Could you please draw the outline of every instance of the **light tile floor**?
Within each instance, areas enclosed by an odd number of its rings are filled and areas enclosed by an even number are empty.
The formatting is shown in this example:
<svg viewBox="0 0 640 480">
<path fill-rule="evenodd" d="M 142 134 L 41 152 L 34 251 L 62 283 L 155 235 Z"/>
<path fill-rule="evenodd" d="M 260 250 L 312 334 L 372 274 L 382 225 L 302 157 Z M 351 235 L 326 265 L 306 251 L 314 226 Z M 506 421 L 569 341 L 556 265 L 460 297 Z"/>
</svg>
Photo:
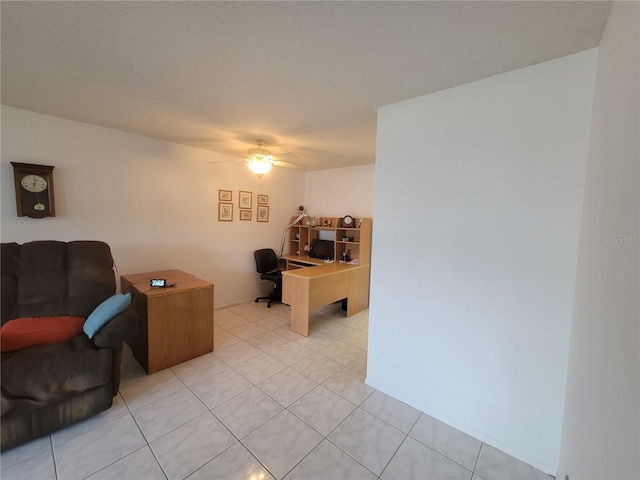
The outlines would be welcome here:
<svg viewBox="0 0 640 480">
<path fill-rule="evenodd" d="M 269 310 L 264 303 L 250 302 L 215 311 L 215 351 L 147 377 L 127 348 L 123 362 L 123 382 L 111 409 L 76 425 L 1 454 L 1 479 L 178 479 L 263 480 L 274 479 L 335 480 L 350 479 L 415 480 L 444 479 L 485 480 L 551 479 L 551 477 L 365 384 L 368 322 L 368 310 L 347 319 L 337 303 L 314 311 L 309 337 L 302 337 L 289 331 L 289 306 L 275 305 Z"/>
</svg>

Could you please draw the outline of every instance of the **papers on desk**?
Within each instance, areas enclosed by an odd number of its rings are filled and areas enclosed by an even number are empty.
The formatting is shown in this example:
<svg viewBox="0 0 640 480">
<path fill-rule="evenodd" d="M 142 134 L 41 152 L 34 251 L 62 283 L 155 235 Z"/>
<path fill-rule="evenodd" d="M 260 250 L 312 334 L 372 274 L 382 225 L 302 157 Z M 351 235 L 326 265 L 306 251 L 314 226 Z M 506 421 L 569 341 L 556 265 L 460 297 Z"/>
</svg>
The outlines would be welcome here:
<svg viewBox="0 0 640 480">
<path fill-rule="evenodd" d="M 359 265 L 359 259 L 354 259 L 348 262 L 345 262 L 341 260 L 340 259 L 339 263 L 350 265 Z"/>
</svg>

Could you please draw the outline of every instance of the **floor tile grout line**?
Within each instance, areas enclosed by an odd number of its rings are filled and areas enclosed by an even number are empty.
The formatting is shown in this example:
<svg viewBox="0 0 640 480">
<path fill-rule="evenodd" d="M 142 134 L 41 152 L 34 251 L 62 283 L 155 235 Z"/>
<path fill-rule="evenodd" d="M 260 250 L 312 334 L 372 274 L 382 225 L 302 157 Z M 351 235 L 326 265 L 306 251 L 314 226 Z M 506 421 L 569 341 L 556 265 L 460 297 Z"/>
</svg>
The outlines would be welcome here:
<svg viewBox="0 0 640 480">
<path fill-rule="evenodd" d="M 357 463 L 370 472 L 377 478 L 379 478 L 381 474 L 377 475 L 360 461 L 354 457 L 348 452 L 346 451 L 334 442 L 328 436 L 324 438 L 326 439 L 325 440 L 330 443 L 341 451 L 347 455 Z M 338 428 L 337 426 L 336 429 Z"/>
<path fill-rule="evenodd" d="M 303 397 L 309 393 L 309 392 L 305 393 L 301 396 L 297 398 L 292 402 L 289 405 L 285 406 L 267 392 L 261 389 L 259 386 L 255 385 L 256 387 L 257 388 L 270 398 L 283 407 L 283 409 L 287 409 Z M 316 384 L 312 389 L 312 390 L 316 388 L 321 385 L 314 381 Z M 308 379 L 312 381 L 314 380 L 310 379 Z"/>
<path fill-rule="evenodd" d="M 61 446 L 85 434 L 95 430 L 105 425 L 107 425 L 127 415 L 127 413 L 123 413 L 123 414 L 119 416 L 94 426 L 85 431 L 73 436 L 62 442 L 57 445 Z M 50 437 L 52 448 L 55 444 L 54 436 L 56 432 L 51 433 L 46 435 Z M 126 403 L 122 397 L 123 402 L 125 405 L 129 414 L 132 414 L 132 412 L 128 407 Z M 71 424 L 68 428 L 73 427 Z M 39 451 L 35 454 L 40 453 Z M 120 393 L 118 393 L 121 397 Z"/>
<path fill-rule="evenodd" d="M 475 475 L 481 453 L 483 448 L 485 444 L 484 442 L 481 442 L 480 448 L 478 449 L 478 453 L 476 457 L 476 460 L 474 464 L 473 471 L 472 473 Z"/>
<path fill-rule="evenodd" d="M 409 436 L 407 435 L 409 434 L 405 434 L 405 436 L 389 459 L 385 465 L 382 469 L 378 477 L 378 478 L 382 478 L 382 476 L 385 471 L 393 460 L 395 456 L 406 441 Z"/>
<path fill-rule="evenodd" d="M 6 465 L 2 462 L 0 462 L 0 478 L 2 477 L 1 472 L 14 467 L 28 461 L 38 455 L 43 454 L 47 452 L 51 452 L 53 456 L 53 447 L 52 443 L 51 434 L 47 434 L 40 438 L 48 437 L 49 443 L 45 446 L 40 449 L 35 451 L 23 458 L 19 460 L 15 461 L 9 465 Z M 2 453 L 6 452 L 11 451 L 11 449 L 3 452 Z M 19 446 L 13 448 L 19 448 Z"/>
<path fill-rule="evenodd" d="M 274 418 L 285 410 L 287 409 L 276 401 L 281 408 L 276 414 L 265 420 L 254 428 L 252 429 L 243 436 L 239 437 L 225 424 L 223 420 L 216 415 L 211 409 L 209 413 L 213 414 L 216 419 L 221 422 L 224 427 L 231 432 L 232 435 L 240 442 L 247 437 L 256 430 Z"/>
<path fill-rule="evenodd" d="M 210 412 L 224 427 L 236 440 L 237 443 L 239 440 L 235 435 L 215 414 L 198 396 L 184 381 L 176 372 L 171 369 L 172 372 L 179 380 L 184 386 L 197 400 L 206 410 L 205 412 L 187 421 L 165 433 L 153 441 L 159 440 L 167 435 L 184 426 L 190 422 Z M 147 446 L 151 452 L 166 478 L 169 479 L 169 476 L 162 465 L 153 448 L 149 439 L 143 430 L 133 412 L 125 402 L 130 415 L 138 428 L 141 434 L 145 440 Z M 173 392 L 156 400 L 139 408 L 144 408 L 168 397 L 179 392 Z M 121 458 L 125 458 L 127 455 Z M 190 475 L 195 472 L 191 472 Z M 217 456 L 213 458 L 217 458 L 218 454 Z M 124 396 L 123 399 L 124 402 Z"/>
<path fill-rule="evenodd" d="M 145 441 L 145 445 L 116 459 L 108 464 L 95 471 L 93 471 L 83 478 L 87 478 L 101 471 L 146 446 L 150 446 L 147 441 L 146 438 L 133 417 L 132 412 L 128 412 L 134 422 L 138 428 Z M 49 434 L 54 462 L 54 472 L 57 480 L 60 478 L 56 452 L 55 446 L 53 440 L 53 434 Z M 113 422 L 122 418 L 126 415 L 121 416 L 90 429 L 83 433 L 75 436 L 60 444 L 59 447 L 77 438 L 98 428 Z"/>
<path fill-rule="evenodd" d="M 326 387 L 327 388 L 351 403 L 355 403 L 340 393 L 333 390 L 328 386 L 323 385 L 327 382 L 332 378 L 340 373 L 344 371 L 345 368 L 350 368 L 347 366 L 337 372 L 332 376 L 327 379 L 323 382 L 320 384 Z M 373 391 L 366 395 L 366 397 L 359 403 L 355 406 L 359 406 L 367 400 L 377 389 L 370 387 Z M 349 369 L 357 373 L 360 373 L 352 369 Z"/>
<path fill-rule="evenodd" d="M 232 444 L 223 450 L 215 456 L 211 458 L 206 462 L 195 470 L 184 477 L 182 478 L 185 479 L 185 480 L 200 470 L 204 468 L 209 464 L 239 443 L 241 442 L 236 438 L 236 441 Z"/>
<path fill-rule="evenodd" d="M 106 469 L 124 459 L 136 453 L 145 448 L 149 448 L 149 449 L 159 465 L 164 474 L 167 480 L 169 478 L 156 457 L 149 443 L 147 443 L 128 453 L 106 465 L 82 478 L 86 479 Z"/>
<path fill-rule="evenodd" d="M 470 469 L 456 460 L 448 456 L 433 446 L 425 443 L 424 442 L 408 433 L 407 436 L 413 440 L 428 448 L 440 456 L 456 464 L 469 472 L 473 475 L 474 471 Z"/>
<path fill-rule="evenodd" d="M 185 479 L 192 475 L 199 470 L 203 468 L 208 464 L 218 458 L 228 450 L 237 444 L 240 444 L 244 448 L 262 465 L 268 470 L 264 464 L 258 460 L 248 448 L 243 444 L 241 439 L 232 431 L 229 428 L 226 424 L 211 411 L 208 412 L 213 415 L 215 419 L 219 421 L 228 432 L 232 435 L 235 440 L 236 441 L 223 450 L 192 472 L 187 475 L 184 479 Z"/>
<path fill-rule="evenodd" d="M 368 471 L 372 471 L 370 470 L 358 460 L 356 459 L 338 445 L 333 442 L 329 437 L 332 433 L 338 429 L 359 407 L 351 402 L 350 403 L 355 406 L 354 410 L 350 413 L 333 428 L 329 433 L 325 435 L 320 432 L 311 425 L 310 425 L 303 419 L 299 417 L 296 413 L 289 410 L 288 406 L 286 410 L 308 426 L 308 427 L 312 429 L 322 437 L 322 439 L 312 450 L 307 453 L 303 459 L 290 470 L 286 473 L 288 474 L 308 456 L 325 440 L 333 445 L 341 451 L 342 451 Z M 293 402 L 290 406 L 294 404 L 305 396 L 312 392 L 311 391 L 301 397 L 295 402 Z M 322 384 L 318 384 L 314 389 L 318 388 Z M 375 475 L 373 472 L 370 473 Z"/>
<path fill-rule="evenodd" d="M 54 471 L 55 479 L 59 480 L 60 477 L 59 472 L 54 445 L 53 438 L 53 434 L 50 433 L 48 436 L 49 437 L 50 445 L 50 449 L 52 457 Z"/>
<path fill-rule="evenodd" d="M 151 442 L 147 439 L 139 425 L 138 426 L 146 441 L 147 445 L 166 478 L 169 479 L 170 477 L 163 467 L 161 462 L 151 444 L 152 443 L 162 438 L 180 428 L 197 419 L 210 413 L 229 433 L 236 440 L 233 444 L 223 450 L 192 472 L 187 475 L 185 479 L 200 469 L 205 465 L 219 456 L 234 445 L 242 441 L 229 428 L 221 419 L 217 417 L 213 411 L 203 404 L 207 411 L 187 421 L 173 429 L 165 433 Z"/>
<path fill-rule="evenodd" d="M 259 464 L 263 466 L 265 470 L 269 473 L 270 476 L 277 480 L 279 480 L 274 473 L 270 470 L 269 469 L 265 463 L 261 461 L 260 460 L 242 441 L 243 440 L 239 440 L 238 443 L 240 443 L 244 449 L 246 449 L 249 453 Z"/>
<path fill-rule="evenodd" d="M 151 453 L 166 479 L 169 479 L 169 476 L 162 464 L 155 451 L 151 445 L 151 443 L 145 434 L 140 425 L 138 421 L 132 411 L 129 412 L 132 418 L 144 439 L 147 447 Z M 174 431 L 175 429 L 170 430 Z M 162 435 L 160 438 L 165 435 Z"/>
</svg>

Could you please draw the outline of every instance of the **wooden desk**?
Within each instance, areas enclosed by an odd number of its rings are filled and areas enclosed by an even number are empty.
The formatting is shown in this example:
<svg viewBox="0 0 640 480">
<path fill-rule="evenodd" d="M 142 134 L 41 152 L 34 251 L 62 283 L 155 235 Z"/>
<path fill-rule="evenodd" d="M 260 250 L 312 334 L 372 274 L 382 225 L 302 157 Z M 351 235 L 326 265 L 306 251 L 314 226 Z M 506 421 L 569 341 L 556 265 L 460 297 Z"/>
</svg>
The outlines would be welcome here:
<svg viewBox="0 0 640 480">
<path fill-rule="evenodd" d="M 368 307 L 370 265 L 352 265 L 337 263 L 323 263 L 318 265 L 307 268 L 298 268 L 291 270 L 283 271 L 283 287 L 282 302 L 291 305 L 291 331 L 308 337 L 310 312 L 316 308 L 347 298 L 347 317 L 352 316 Z"/>
<path fill-rule="evenodd" d="M 125 292 L 132 290 L 132 305 L 142 321 L 134 338 L 128 342 L 132 349 L 134 356 L 143 367 L 150 374 L 204 354 L 213 351 L 213 314 L 214 287 L 211 283 L 179 270 L 167 270 L 121 276 L 121 291 Z M 149 285 L 150 278 L 166 278 L 169 283 L 175 282 L 177 286 L 165 288 L 154 288 Z"/>
<path fill-rule="evenodd" d="M 324 260 L 310 257 L 305 257 L 293 255 L 284 255 L 279 258 L 285 262 L 284 269 L 287 270 L 292 270 L 298 268 L 304 268 L 325 265 Z"/>
</svg>

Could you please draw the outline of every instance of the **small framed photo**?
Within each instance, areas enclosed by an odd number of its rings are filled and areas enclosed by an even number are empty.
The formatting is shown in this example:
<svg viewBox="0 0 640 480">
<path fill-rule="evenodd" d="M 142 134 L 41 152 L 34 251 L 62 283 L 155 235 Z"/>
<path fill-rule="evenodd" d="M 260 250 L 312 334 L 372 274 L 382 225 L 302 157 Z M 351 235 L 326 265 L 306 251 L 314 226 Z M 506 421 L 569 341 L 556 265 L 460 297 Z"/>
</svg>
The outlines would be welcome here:
<svg viewBox="0 0 640 480">
<path fill-rule="evenodd" d="M 231 202 L 232 200 L 232 191 L 228 190 L 218 190 L 218 200 L 221 202 Z"/>
<path fill-rule="evenodd" d="M 240 220 L 243 221 L 250 221 L 252 218 L 252 211 L 250 210 L 245 210 L 240 210 L 239 212 Z"/>
<path fill-rule="evenodd" d="M 268 195 L 262 194 L 258 194 L 257 197 L 257 204 L 260 205 L 268 205 Z"/>
<path fill-rule="evenodd" d="M 218 221 L 229 221 L 229 222 L 233 220 L 233 203 L 219 202 Z"/>
<path fill-rule="evenodd" d="M 239 208 L 242 209 L 251 209 L 252 207 L 252 192 L 243 191 L 239 191 Z"/>
<path fill-rule="evenodd" d="M 257 209 L 257 221 L 260 222 L 268 222 L 269 216 L 269 207 L 265 205 L 259 205 Z"/>
</svg>

